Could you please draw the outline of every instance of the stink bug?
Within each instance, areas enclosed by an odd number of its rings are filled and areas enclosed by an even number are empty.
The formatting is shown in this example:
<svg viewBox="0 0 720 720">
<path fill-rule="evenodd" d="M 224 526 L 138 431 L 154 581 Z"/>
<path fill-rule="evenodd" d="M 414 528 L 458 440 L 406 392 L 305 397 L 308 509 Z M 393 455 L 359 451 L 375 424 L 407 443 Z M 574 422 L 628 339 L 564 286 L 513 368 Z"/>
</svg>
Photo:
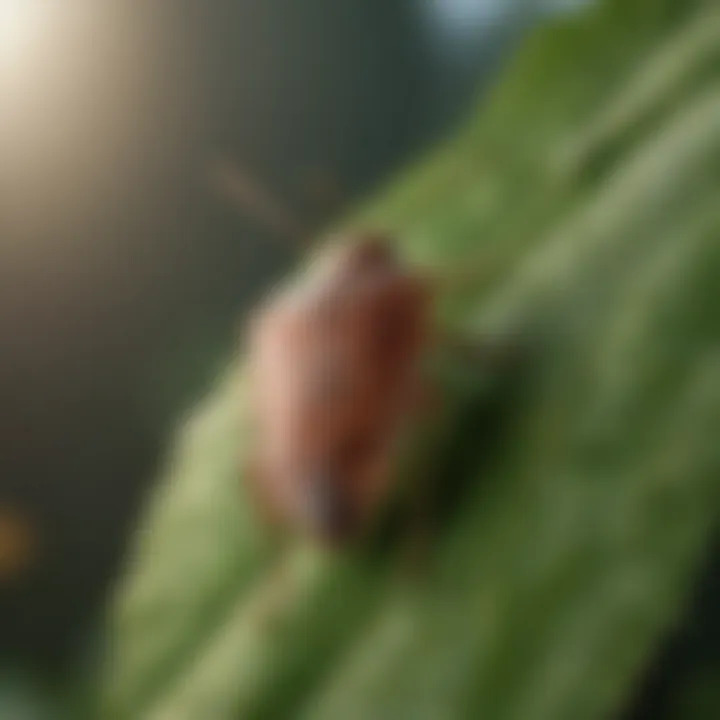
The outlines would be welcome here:
<svg viewBox="0 0 720 720">
<path fill-rule="evenodd" d="M 255 499 L 269 518 L 285 528 L 298 529 L 324 544 L 337 545 L 360 537 L 393 493 L 397 442 L 426 408 L 434 390 L 424 364 L 428 351 L 441 340 L 433 321 L 437 287 L 432 278 L 403 264 L 388 239 L 372 233 L 347 237 L 324 252 L 297 283 L 269 298 L 250 319 L 248 341 L 251 416 L 254 426 L 254 447 L 244 474 Z"/>
</svg>

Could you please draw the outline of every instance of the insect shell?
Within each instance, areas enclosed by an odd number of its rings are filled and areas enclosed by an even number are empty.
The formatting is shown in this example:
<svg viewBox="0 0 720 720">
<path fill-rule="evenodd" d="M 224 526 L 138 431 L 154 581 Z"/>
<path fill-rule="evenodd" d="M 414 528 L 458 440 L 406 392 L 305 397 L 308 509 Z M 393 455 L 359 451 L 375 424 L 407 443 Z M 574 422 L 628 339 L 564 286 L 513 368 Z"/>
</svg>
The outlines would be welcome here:
<svg viewBox="0 0 720 720">
<path fill-rule="evenodd" d="M 425 279 L 403 266 L 385 238 L 369 234 L 347 238 L 323 254 L 299 283 L 278 293 L 260 307 L 251 320 L 248 346 L 251 389 L 250 407 L 255 439 L 254 452 L 244 475 L 262 512 L 275 524 L 305 533 L 324 544 L 336 545 L 354 540 L 364 532 L 393 489 L 393 467 L 398 439 L 417 415 L 418 405 L 426 397 L 427 383 L 422 370 L 423 352 L 431 340 L 431 289 Z"/>
</svg>

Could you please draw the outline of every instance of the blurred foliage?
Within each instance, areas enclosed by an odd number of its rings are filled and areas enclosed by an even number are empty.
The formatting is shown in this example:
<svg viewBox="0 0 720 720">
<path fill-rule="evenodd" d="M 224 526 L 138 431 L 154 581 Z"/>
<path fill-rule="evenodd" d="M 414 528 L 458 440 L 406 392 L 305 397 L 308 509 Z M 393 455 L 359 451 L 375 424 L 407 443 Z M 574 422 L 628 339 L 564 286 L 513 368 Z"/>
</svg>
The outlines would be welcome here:
<svg viewBox="0 0 720 720">
<path fill-rule="evenodd" d="M 58 720 L 61 704 L 58 700 L 57 694 L 53 692 L 45 685 L 16 669 L 11 670 L 0 667 L 0 717 L 9 720 Z"/>
<path fill-rule="evenodd" d="M 277 559 L 269 553 L 239 486 L 244 384 L 241 358 L 179 431 L 167 467 L 141 525 L 113 609 L 99 716 L 154 720 L 224 720 L 232 718 L 465 718 L 574 720 L 613 717 L 624 707 L 659 643 L 684 609 L 717 520 L 720 416 L 720 207 L 717 202 L 720 156 L 720 13 L 714 3 L 667 0 L 609 0 L 532 34 L 501 82 L 465 129 L 347 223 L 391 228 L 411 261 L 438 266 L 487 260 L 488 273 L 474 291 L 447 298 L 440 309 L 443 321 L 480 332 L 521 331 L 532 340 L 531 361 L 522 377 L 482 412 L 458 404 L 449 450 L 433 458 L 432 473 L 463 492 L 432 539 L 431 569 L 421 583 L 399 580 L 395 553 L 366 553 L 331 558 L 299 545 Z M 678 705 L 683 720 L 719 717 L 716 674 L 710 673 Z"/>
</svg>

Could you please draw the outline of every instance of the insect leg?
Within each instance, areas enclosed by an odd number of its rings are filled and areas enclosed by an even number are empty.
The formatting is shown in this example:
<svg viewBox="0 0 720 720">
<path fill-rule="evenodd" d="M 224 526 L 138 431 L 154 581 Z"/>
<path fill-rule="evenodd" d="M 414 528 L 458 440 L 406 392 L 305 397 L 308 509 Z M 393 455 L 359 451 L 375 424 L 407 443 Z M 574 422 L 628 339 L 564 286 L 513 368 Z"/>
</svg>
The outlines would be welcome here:
<svg viewBox="0 0 720 720">
<path fill-rule="evenodd" d="M 417 443 L 415 460 L 407 470 L 409 474 L 401 498 L 404 503 L 400 543 L 400 574 L 416 581 L 426 576 L 429 568 L 433 537 L 436 521 L 436 494 L 438 478 L 435 464 L 432 460 L 436 452 L 444 442 L 444 432 L 445 424 L 442 419 L 448 411 L 447 399 L 437 383 L 427 382 L 418 389 L 416 404 L 422 439 Z"/>
</svg>

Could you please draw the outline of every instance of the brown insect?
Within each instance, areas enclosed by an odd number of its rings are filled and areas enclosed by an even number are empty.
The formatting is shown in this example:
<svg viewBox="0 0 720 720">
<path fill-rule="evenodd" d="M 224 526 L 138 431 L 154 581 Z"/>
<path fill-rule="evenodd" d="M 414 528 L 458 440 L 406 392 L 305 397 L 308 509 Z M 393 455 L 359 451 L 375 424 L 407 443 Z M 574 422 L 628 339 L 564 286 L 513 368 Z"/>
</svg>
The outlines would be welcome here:
<svg viewBox="0 0 720 720">
<path fill-rule="evenodd" d="M 361 536 L 393 492 L 398 441 L 428 405 L 433 386 L 422 364 L 427 350 L 440 340 L 432 321 L 436 287 L 432 279 L 403 265 L 387 239 L 377 234 L 350 237 L 324 253 L 299 283 L 274 295 L 257 312 L 250 324 L 249 340 L 250 404 L 255 433 L 254 452 L 244 474 L 260 507 L 275 524 L 303 531 L 319 541 L 335 545 Z"/>
</svg>

